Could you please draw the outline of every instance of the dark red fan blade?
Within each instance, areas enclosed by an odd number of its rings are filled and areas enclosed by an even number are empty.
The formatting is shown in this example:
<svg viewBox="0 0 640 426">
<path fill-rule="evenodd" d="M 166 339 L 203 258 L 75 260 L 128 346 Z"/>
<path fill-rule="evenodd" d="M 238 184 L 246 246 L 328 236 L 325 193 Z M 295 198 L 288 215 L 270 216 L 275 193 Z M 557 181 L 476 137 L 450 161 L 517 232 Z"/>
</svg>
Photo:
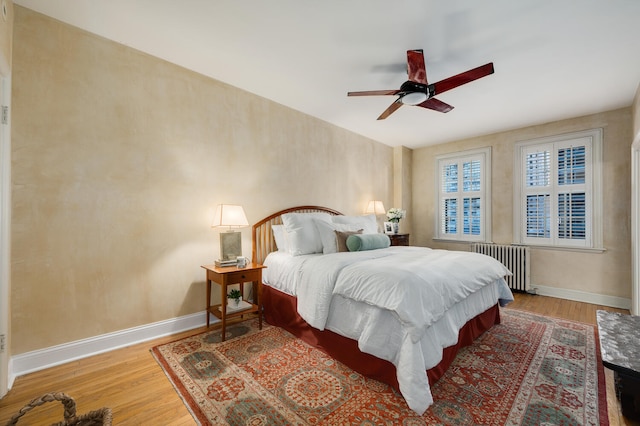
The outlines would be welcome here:
<svg viewBox="0 0 640 426">
<path fill-rule="evenodd" d="M 493 63 L 489 63 L 484 65 L 459 74 L 440 81 L 434 84 L 435 91 L 434 95 L 437 95 L 462 85 L 494 73 Z"/>
<path fill-rule="evenodd" d="M 381 120 L 385 119 L 398 109 L 403 105 L 400 101 L 399 99 L 398 99 L 387 108 L 377 119 L 377 120 Z"/>
<path fill-rule="evenodd" d="M 397 90 L 379 90 L 375 91 L 364 91 L 348 92 L 347 96 L 370 96 L 391 95 L 395 95 L 399 93 L 401 91 Z"/>
<path fill-rule="evenodd" d="M 427 78 L 423 50 L 407 50 L 407 57 L 408 79 L 420 83 L 427 84 Z"/>
<path fill-rule="evenodd" d="M 434 98 L 431 98 L 421 103 L 416 105 L 425 108 L 437 111 L 444 113 L 451 111 L 454 107 L 439 100 Z"/>
</svg>

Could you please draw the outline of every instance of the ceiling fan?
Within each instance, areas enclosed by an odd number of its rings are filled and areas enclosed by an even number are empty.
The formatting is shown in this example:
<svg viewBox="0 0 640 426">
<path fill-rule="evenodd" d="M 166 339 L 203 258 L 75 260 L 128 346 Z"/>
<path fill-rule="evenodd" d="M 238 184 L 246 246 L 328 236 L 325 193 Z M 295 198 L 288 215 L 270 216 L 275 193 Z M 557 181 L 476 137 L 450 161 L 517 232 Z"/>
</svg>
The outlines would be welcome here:
<svg viewBox="0 0 640 426">
<path fill-rule="evenodd" d="M 399 90 L 383 90 L 348 92 L 347 96 L 369 96 L 396 95 L 400 96 L 378 117 L 378 120 L 385 119 L 398 109 L 404 104 L 417 106 L 445 113 L 451 111 L 454 107 L 435 98 L 435 96 L 462 85 L 494 73 L 493 63 L 489 63 L 431 84 L 427 82 L 425 63 L 422 49 L 407 50 L 407 62 L 408 80 L 402 84 Z"/>
</svg>

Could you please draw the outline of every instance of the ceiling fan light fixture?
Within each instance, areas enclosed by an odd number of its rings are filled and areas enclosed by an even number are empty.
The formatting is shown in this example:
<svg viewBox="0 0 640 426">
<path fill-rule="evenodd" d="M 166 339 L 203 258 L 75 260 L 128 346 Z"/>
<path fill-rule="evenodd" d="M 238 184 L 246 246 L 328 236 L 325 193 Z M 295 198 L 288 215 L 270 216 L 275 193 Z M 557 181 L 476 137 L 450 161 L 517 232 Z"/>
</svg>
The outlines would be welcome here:
<svg viewBox="0 0 640 426">
<path fill-rule="evenodd" d="M 410 105 L 417 105 L 427 100 L 428 98 L 427 94 L 422 92 L 414 92 L 406 94 L 400 100 L 403 104 Z"/>
</svg>

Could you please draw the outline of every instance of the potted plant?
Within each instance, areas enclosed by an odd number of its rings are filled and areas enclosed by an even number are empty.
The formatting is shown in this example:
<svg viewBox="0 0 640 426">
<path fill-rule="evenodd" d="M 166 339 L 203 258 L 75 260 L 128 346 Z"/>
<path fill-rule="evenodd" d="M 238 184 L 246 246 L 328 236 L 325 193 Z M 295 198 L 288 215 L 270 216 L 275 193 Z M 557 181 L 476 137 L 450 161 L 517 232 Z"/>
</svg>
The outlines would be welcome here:
<svg viewBox="0 0 640 426">
<path fill-rule="evenodd" d="M 240 291 L 236 289 L 232 289 L 228 294 L 228 299 L 233 307 L 238 307 L 240 303 L 241 299 L 241 295 Z"/>
</svg>

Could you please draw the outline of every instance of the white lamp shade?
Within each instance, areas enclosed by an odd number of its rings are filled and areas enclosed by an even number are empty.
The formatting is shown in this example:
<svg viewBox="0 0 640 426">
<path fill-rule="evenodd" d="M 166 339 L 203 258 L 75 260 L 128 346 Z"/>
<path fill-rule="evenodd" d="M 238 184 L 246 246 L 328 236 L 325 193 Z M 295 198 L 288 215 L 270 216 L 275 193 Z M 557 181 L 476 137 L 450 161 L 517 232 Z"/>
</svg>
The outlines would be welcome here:
<svg viewBox="0 0 640 426">
<path fill-rule="evenodd" d="M 365 212 L 367 214 L 383 214 L 386 212 L 382 201 L 378 201 L 372 200 L 373 201 L 369 201 L 367 208 Z"/>
<path fill-rule="evenodd" d="M 249 226 L 243 207 L 239 205 L 228 205 L 222 204 L 217 206 L 212 225 L 213 228 L 239 228 Z"/>
</svg>

